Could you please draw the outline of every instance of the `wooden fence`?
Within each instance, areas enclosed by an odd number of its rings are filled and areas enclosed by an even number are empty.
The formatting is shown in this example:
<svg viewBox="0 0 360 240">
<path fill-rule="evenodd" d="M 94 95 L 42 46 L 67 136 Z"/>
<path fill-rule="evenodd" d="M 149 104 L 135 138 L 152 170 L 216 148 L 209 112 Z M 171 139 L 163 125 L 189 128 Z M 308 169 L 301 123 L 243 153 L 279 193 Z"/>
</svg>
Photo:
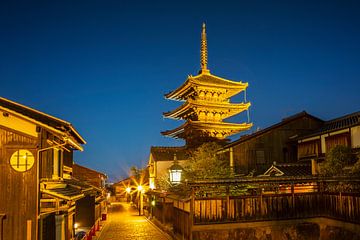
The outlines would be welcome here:
<svg viewBox="0 0 360 240">
<path fill-rule="evenodd" d="M 227 199 L 223 198 L 201 199 L 195 199 L 194 204 L 194 224 L 199 224 L 231 222 L 256 221 L 261 220 L 273 220 L 303 218 L 324 216 L 356 223 L 360 223 L 360 194 L 342 194 L 320 193 L 302 193 L 300 194 L 284 194 L 257 196 L 253 196 L 231 197 Z"/>
<path fill-rule="evenodd" d="M 360 224 L 360 192 L 356 190 L 344 193 L 340 192 L 329 192 L 324 187 L 323 182 L 321 182 L 318 189 L 312 192 L 306 192 L 296 193 L 292 186 L 290 193 L 275 193 L 259 194 L 259 191 L 251 195 L 212 197 L 195 197 L 194 192 L 190 199 L 184 200 L 179 200 L 171 199 L 172 203 L 164 201 L 154 215 L 159 219 L 164 219 L 164 214 L 167 223 L 172 221 L 174 232 L 181 235 L 185 239 L 192 239 L 192 227 L 195 225 L 225 223 L 236 223 L 256 221 L 287 220 L 314 217 L 326 217 L 349 222 Z"/>
</svg>

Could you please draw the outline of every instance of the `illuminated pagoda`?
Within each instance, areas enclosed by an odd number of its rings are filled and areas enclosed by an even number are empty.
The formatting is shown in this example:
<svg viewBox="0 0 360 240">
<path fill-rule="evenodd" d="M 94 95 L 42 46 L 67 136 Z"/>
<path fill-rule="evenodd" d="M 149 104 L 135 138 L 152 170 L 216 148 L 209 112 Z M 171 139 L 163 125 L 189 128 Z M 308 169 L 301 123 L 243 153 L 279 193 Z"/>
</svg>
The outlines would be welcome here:
<svg viewBox="0 0 360 240">
<path fill-rule="evenodd" d="M 174 100 L 184 102 L 181 106 L 172 111 L 164 113 L 164 117 L 179 120 L 185 120 L 185 123 L 175 129 L 162 132 L 163 135 L 174 138 L 180 138 L 185 140 L 187 146 L 196 146 L 204 142 L 213 141 L 226 141 L 227 137 L 249 129 L 253 123 L 232 123 L 224 122 L 223 120 L 247 110 L 251 106 L 250 102 L 234 103 L 229 102 L 231 97 L 243 91 L 248 87 L 248 83 L 238 82 L 229 80 L 213 75 L 207 67 L 208 60 L 207 51 L 206 26 L 203 23 L 201 38 L 201 52 L 200 57 L 201 69 L 197 76 L 189 76 L 183 84 L 175 90 L 165 95 L 166 99 Z"/>
</svg>

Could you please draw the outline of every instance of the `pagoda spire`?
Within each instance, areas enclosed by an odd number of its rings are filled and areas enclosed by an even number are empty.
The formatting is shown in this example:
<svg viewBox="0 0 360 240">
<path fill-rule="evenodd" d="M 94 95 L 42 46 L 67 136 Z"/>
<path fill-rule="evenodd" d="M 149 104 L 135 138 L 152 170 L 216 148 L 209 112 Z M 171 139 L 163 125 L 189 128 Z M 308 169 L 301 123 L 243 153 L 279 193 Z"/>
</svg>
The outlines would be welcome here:
<svg viewBox="0 0 360 240">
<path fill-rule="evenodd" d="M 203 23 L 202 28 L 201 41 L 201 45 L 200 60 L 201 68 L 200 73 L 207 73 L 211 72 L 207 69 L 208 57 L 207 44 L 206 31 L 206 27 L 205 23 Z"/>
</svg>

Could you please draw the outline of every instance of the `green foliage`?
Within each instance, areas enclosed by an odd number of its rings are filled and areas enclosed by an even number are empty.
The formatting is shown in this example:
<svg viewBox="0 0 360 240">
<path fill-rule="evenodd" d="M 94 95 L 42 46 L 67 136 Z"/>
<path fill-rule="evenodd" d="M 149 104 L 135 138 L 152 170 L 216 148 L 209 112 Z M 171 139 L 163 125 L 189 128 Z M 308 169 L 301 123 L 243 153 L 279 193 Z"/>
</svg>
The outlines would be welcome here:
<svg viewBox="0 0 360 240">
<path fill-rule="evenodd" d="M 136 177 L 134 178 L 139 179 L 142 174 L 143 169 L 141 169 L 135 166 L 131 166 L 133 167 L 130 167 L 130 175 Z"/>
<path fill-rule="evenodd" d="M 225 158 L 218 154 L 217 155 L 217 150 L 221 147 L 219 144 L 212 142 L 206 143 L 197 148 L 193 153 L 191 157 L 185 167 L 185 171 L 184 178 L 190 181 L 194 180 L 207 179 L 222 178 L 226 178 L 230 177 L 230 171 L 229 162 Z"/>
<path fill-rule="evenodd" d="M 131 176 L 135 177 L 133 179 L 135 182 L 135 184 L 147 184 L 148 182 L 148 172 L 147 168 L 139 168 L 135 166 L 131 166 L 133 167 L 130 167 L 130 176 Z"/>
<path fill-rule="evenodd" d="M 352 163 L 353 157 L 352 159 L 351 148 L 345 146 L 339 145 L 340 146 L 336 146 L 329 151 L 326 155 L 326 157 L 325 161 L 321 167 L 321 174 L 326 175 L 336 175 L 343 174 L 343 167 Z"/>
<path fill-rule="evenodd" d="M 360 153 L 359 151 L 356 157 L 356 161 L 357 160 L 355 164 L 352 166 L 351 173 L 356 174 L 356 175 L 360 174 Z"/>
</svg>

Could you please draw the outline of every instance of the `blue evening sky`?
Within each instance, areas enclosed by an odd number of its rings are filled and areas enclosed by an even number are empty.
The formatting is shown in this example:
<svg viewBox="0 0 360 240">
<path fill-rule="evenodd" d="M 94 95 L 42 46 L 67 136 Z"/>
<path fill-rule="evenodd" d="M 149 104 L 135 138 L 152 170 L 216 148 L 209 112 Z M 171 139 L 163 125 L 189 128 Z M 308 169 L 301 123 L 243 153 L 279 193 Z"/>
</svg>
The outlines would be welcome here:
<svg viewBox="0 0 360 240">
<path fill-rule="evenodd" d="M 169 146 L 182 145 L 183 141 L 165 138 L 159 132 L 179 126 L 180 122 L 163 118 L 161 113 L 174 109 L 179 103 L 165 100 L 163 94 L 173 90 L 183 83 L 188 75 L 196 75 L 199 69 L 200 33 L 203 20 L 207 24 L 209 67 L 213 74 L 229 79 L 248 82 L 247 99 L 252 103 L 250 114 L 254 127 L 249 133 L 257 128 L 264 128 L 279 121 L 283 118 L 304 110 L 325 120 L 333 118 L 360 110 L 360 1 L 271 1 L 267 0 L 239 1 L 91 1 L 18 1 L 9 0 L 0 2 L 0 95 L 26 105 L 71 122 L 87 141 L 84 152 L 75 154 L 77 163 L 107 173 L 112 180 L 125 177 L 130 166 L 146 166 L 151 146 Z M 246 113 L 231 119 L 236 122 L 246 121 Z M 242 101 L 243 96 L 237 96 L 232 101 Z"/>
</svg>

